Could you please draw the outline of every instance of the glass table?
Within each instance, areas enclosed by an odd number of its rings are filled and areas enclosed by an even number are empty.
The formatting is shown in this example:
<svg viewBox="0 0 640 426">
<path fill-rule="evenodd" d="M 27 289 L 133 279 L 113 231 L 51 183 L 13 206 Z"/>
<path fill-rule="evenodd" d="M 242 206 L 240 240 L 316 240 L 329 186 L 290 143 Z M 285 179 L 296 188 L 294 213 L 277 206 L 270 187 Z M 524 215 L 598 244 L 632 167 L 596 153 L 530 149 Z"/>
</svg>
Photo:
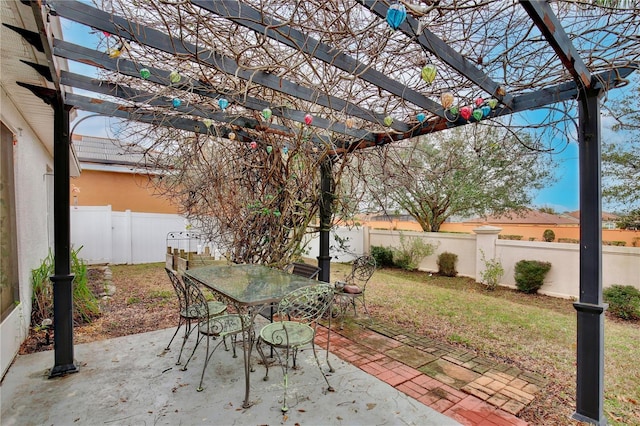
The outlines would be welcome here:
<svg viewBox="0 0 640 426">
<path fill-rule="evenodd" d="M 277 304 L 288 293 L 301 287 L 318 284 L 317 280 L 295 275 L 276 269 L 261 265 L 247 264 L 240 265 L 218 265 L 202 267 L 186 270 L 185 274 L 209 289 L 226 301 L 240 313 L 247 313 L 252 321 L 244 327 L 247 331 L 243 340 L 244 365 L 245 377 L 245 396 L 243 408 L 248 408 L 252 405 L 249 400 L 251 362 L 250 361 L 251 353 L 254 342 L 254 319 L 259 312 L 266 307 Z"/>
</svg>

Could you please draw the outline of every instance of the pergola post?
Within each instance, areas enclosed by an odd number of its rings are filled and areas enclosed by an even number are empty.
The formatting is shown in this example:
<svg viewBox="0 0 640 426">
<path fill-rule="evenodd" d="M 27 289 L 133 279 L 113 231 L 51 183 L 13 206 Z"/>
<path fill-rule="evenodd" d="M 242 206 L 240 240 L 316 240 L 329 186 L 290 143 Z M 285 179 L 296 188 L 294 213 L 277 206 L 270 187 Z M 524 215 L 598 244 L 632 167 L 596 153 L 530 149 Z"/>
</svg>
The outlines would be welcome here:
<svg viewBox="0 0 640 426">
<path fill-rule="evenodd" d="M 577 313 L 577 368 L 576 409 L 573 419 L 599 425 L 607 424 L 603 408 L 604 386 L 604 312 L 607 307 L 602 298 L 602 237 L 601 194 L 601 131 L 599 102 L 602 91 L 585 89 L 581 91 L 579 99 L 579 136 L 580 226 L 580 287 L 579 302 L 573 303 Z"/>
<path fill-rule="evenodd" d="M 330 282 L 330 264 L 331 256 L 329 255 L 330 239 L 330 231 L 332 224 L 332 205 L 333 201 L 332 168 L 333 164 L 331 159 L 328 156 L 321 164 L 320 168 L 321 176 L 320 188 L 321 192 L 319 211 L 320 231 L 320 240 L 318 260 L 318 265 L 321 269 L 319 276 L 319 281 Z"/>
<path fill-rule="evenodd" d="M 69 154 L 70 148 L 69 125 L 69 108 L 59 99 L 51 104 L 54 110 L 54 246 L 55 264 L 54 275 L 50 277 L 53 284 L 54 322 L 54 365 L 50 372 L 50 378 L 76 372 L 79 370 L 74 363 L 73 332 L 73 309 L 72 284 L 74 277 L 70 268 L 70 218 L 69 201 L 70 173 Z"/>
</svg>

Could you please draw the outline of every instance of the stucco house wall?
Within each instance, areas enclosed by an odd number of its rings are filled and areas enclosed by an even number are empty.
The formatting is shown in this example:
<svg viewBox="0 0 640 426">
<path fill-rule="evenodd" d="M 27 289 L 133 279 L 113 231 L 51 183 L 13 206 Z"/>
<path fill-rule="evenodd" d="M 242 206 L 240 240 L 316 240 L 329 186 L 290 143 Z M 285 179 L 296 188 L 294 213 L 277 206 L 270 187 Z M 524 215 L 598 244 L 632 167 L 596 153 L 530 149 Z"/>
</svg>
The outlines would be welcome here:
<svg viewBox="0 0 640 426">
<path fill-rule="evenodd" d="M 48 253 L 49 247 L 53 244 L 48 223 L 53 212 L 47 201 L 52 199 L 48 191 L 52 179 L 53 159 L 43 143 L 38 139 L 2 87 L 0 103 L 2 107 L 0 116 L 3 124 L 11 130 L 16 138 L 13 150 L 14 162 L 15 201 L 19 280 L 19 301 L 14 309 L 0 324 L 0 367 L 3 376 L 28 333 L 31 308 L 31 270 L 37 268 Z"/>
</svg>

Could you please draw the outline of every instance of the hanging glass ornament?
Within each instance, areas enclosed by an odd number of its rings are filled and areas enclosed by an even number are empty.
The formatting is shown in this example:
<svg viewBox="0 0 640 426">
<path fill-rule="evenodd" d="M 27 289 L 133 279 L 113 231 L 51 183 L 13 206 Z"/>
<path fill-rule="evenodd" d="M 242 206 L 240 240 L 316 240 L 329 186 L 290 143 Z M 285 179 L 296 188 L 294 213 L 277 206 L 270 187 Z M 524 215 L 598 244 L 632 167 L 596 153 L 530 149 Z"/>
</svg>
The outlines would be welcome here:
<svg viewBox="0 0 640 426">
<path fill-rule="evenodd" d="M 418 113 L 416 116 L 417 120 L 421 123 L 423 123 L 426 119 L 426 115 L 423 113 Z"/>
<path fill-rule="evenodd" d="M 172 104 L 174 108 L 177 108 L 181 106 L 182 102 L 180 99 L 176 98 L 175 97 L 172 101 Z"/>
<path fill-rule="evenodd" d="M 261 113 L 264 120 L 270 120 L 268 119 L 272 116 L 272 112 L 271 109 L 267 107 L 268 108 L 264 108 Z"/>
<path fill-rule="evenodd" d="M 406 18 L 407 13 L 405 6 L 399 3 L 395 3 L 388 8 L 386 16 L 386 20 L 388 24 L 393 30 L 397 30 L 402 23 L 403 23 Z"/>
<path fill-rule="evenodd" d="M 347 128 L 352 128 L 354 124 L 354 122 L 353 118 L 350 117 L 345 120 L 345 124 Z"/>
<path fill-rule="evenodd" d="M 112 48 L 108 49 L 108 56 L 113 59 L 116 58 L 118 58 L 121 54 L 122 53 L 120 49 L 118 48 Z"/>
<path fill-rule="evenodd" d="M 463 106 L 465 107 L 460 108 L 460 116 L 464 119 L 468 121 L 472 114 L 472 110 L 471 107 L 467 106 Z"/>
<path fill-rule="evenodd" d="M 458 106 L 452 106 L 449 110 L 450 113 L 457 116 L 459 114 L 459 110 Z"/>
<path fill-rule="evenodd" d="M 107 31 L 104 31 L 102 32 L 104 36 L 105 35 L 107 38 L 111 36 L 112 34 Z"/>
<path fill-rule="evenodd" d="M 483 114 L 483 117 L 487 117 L 491 112 L 491 108 L 489 105 L 485 104 L 486 105 L 481 106 L 481 108 L 480 108 Z"/>
<path fill-rule="evenodd" d="M 483 117 L 483 112 L 481 109 L 477 108 L 475 109 L 474 109 L 472 114 L 474 118 L 476 121 L 480 121 Z"/>
<path fill-rule="evenodd" d="M 459 110 L 457 106 L 452 106 L 448 109 L 444 109 L 444 118 L 451 122 L 455 122 L 458 118 L 459 112 Z"/>
<path fill-rule="evenodd" d="M 151 74 L 149 70 L 146 68 L 142 68 L 139 73 L 140 73 L 141 78 L 146 79 L 150 78 Z"/>
<path fill-rule="evenodd" d="M 443 108 L 445 110 L 449 108 L 453 105 L 454 99 L 454 95 L 450 92 L 446 92 L 441 95 L 441 104 Z"/>
<path fill-rule="evenodd" d="M 390 116 L 386 116 L 383 121 L 385 125 L 385 126 L 390 127 L 393 123 L 393 118 Z"/>
<path fill-rule="evenodd" d="M 176 70 L 170 72 L 169 77 L 170 82 L 175 84 L 180 82 L 182 77 L 181 76 Z"/>
<path fill-rule="evenodd" d="M 202 120 L 203 124 L 207 127 L 208 130 L 212 125 L 212 120 L 207 118 L 206 118 Z"/>
<path fill-rule="evenodd" d="M 228 100 L 225 98 L 221 98 L 218 100 L 218 104 L 220 108 L 223 112 L 225 111 L 229 104 Z"/>
<path fill-rule="evenodd" d="M 253 141 L 251 141 L 250 145 L 251 149 L 256 149 L 257 147 L 257 142 Z"/>
<path fill-rule="evenodd" d="M 271 153 L 273 149 L 274 148 L 270 145 L 269 144 L 266 148 L 267 153 L 270 154 L 271 154 Z"/>
<path fill-rule="evenodd" d="M 313 116 L 309 114 L 306 114 L 304 118 L 306 125 L 311 125 L 313 121 Z"/>
<path fill-rule="evenodd" d="M 430 85 L 435 79 L 437 73 L 437 69 L 435 65 L 431 64 L 428 64 L 422 68 L 421 75 L 422 79 L 428 84 Z"/>
<path fill-rule="evenodd" d="M 498 100 L 494 98 L 490 98 L 487 102 L 488 104 L 491 109 L 495 109 L 498 104 Z"/>
<path fill-rule="evenodd" d="M 475 99 L 475 102 L 474 100 L 476 106 L 479 107 L 484 103 L 484 99 L 481 97 L 479 97 Z"/>
<path fill-rule="evenodd" d="M 229 132 L 227 136 L 229 140 L 235 140 L 236 136 L 237 135 L 233 132 Z"/>
<path fill-rule="evenodd" d="M 286 154 L 284 155 L 288 154 L 289 150 L 290 149 L 286 146 L 284 146 L 282 150 L 283 154 Z"/>
</svg>

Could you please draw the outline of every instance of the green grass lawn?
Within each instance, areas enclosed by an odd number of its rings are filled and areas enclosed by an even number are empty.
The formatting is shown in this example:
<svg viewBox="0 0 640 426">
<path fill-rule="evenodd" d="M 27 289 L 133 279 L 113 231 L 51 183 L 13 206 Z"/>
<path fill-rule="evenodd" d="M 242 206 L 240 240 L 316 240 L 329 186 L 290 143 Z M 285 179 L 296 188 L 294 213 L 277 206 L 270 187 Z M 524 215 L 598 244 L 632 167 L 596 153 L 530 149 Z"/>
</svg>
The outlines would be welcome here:
<svg viewBox="0 0 640 426">
<path fill-rule="evenodd" d="M 575 407 L 576 337 L 576 313 L 571 301 L 539 295 L 528 295 L 504 288 L 488 291 L 471 279 L 441 277 L 423 272 L 407 272 L 391 269 L 377 270 L 367 288 L 367 297 L 372 315 L 381 320 L 403 325 L 411 330 L 474 350 L 480 354 L 513 364 L 520 368 L 538 373 L 548 378 L 549 384 L 533 404 L 522 413 L 533 424 L 545 424 L 545 418 L 565 418 L 568 424 L 576 424 L 568 419 Z M 625 323 L 607 317 L 605 321 L 605 412 L 610 423 L 616 425 L 640 425 L 640 372 L 639 361 L 640 323 Z M 333 265 L 332 277 L 341 277 L 345 270 L 345 265 Z"/>
</svg>

